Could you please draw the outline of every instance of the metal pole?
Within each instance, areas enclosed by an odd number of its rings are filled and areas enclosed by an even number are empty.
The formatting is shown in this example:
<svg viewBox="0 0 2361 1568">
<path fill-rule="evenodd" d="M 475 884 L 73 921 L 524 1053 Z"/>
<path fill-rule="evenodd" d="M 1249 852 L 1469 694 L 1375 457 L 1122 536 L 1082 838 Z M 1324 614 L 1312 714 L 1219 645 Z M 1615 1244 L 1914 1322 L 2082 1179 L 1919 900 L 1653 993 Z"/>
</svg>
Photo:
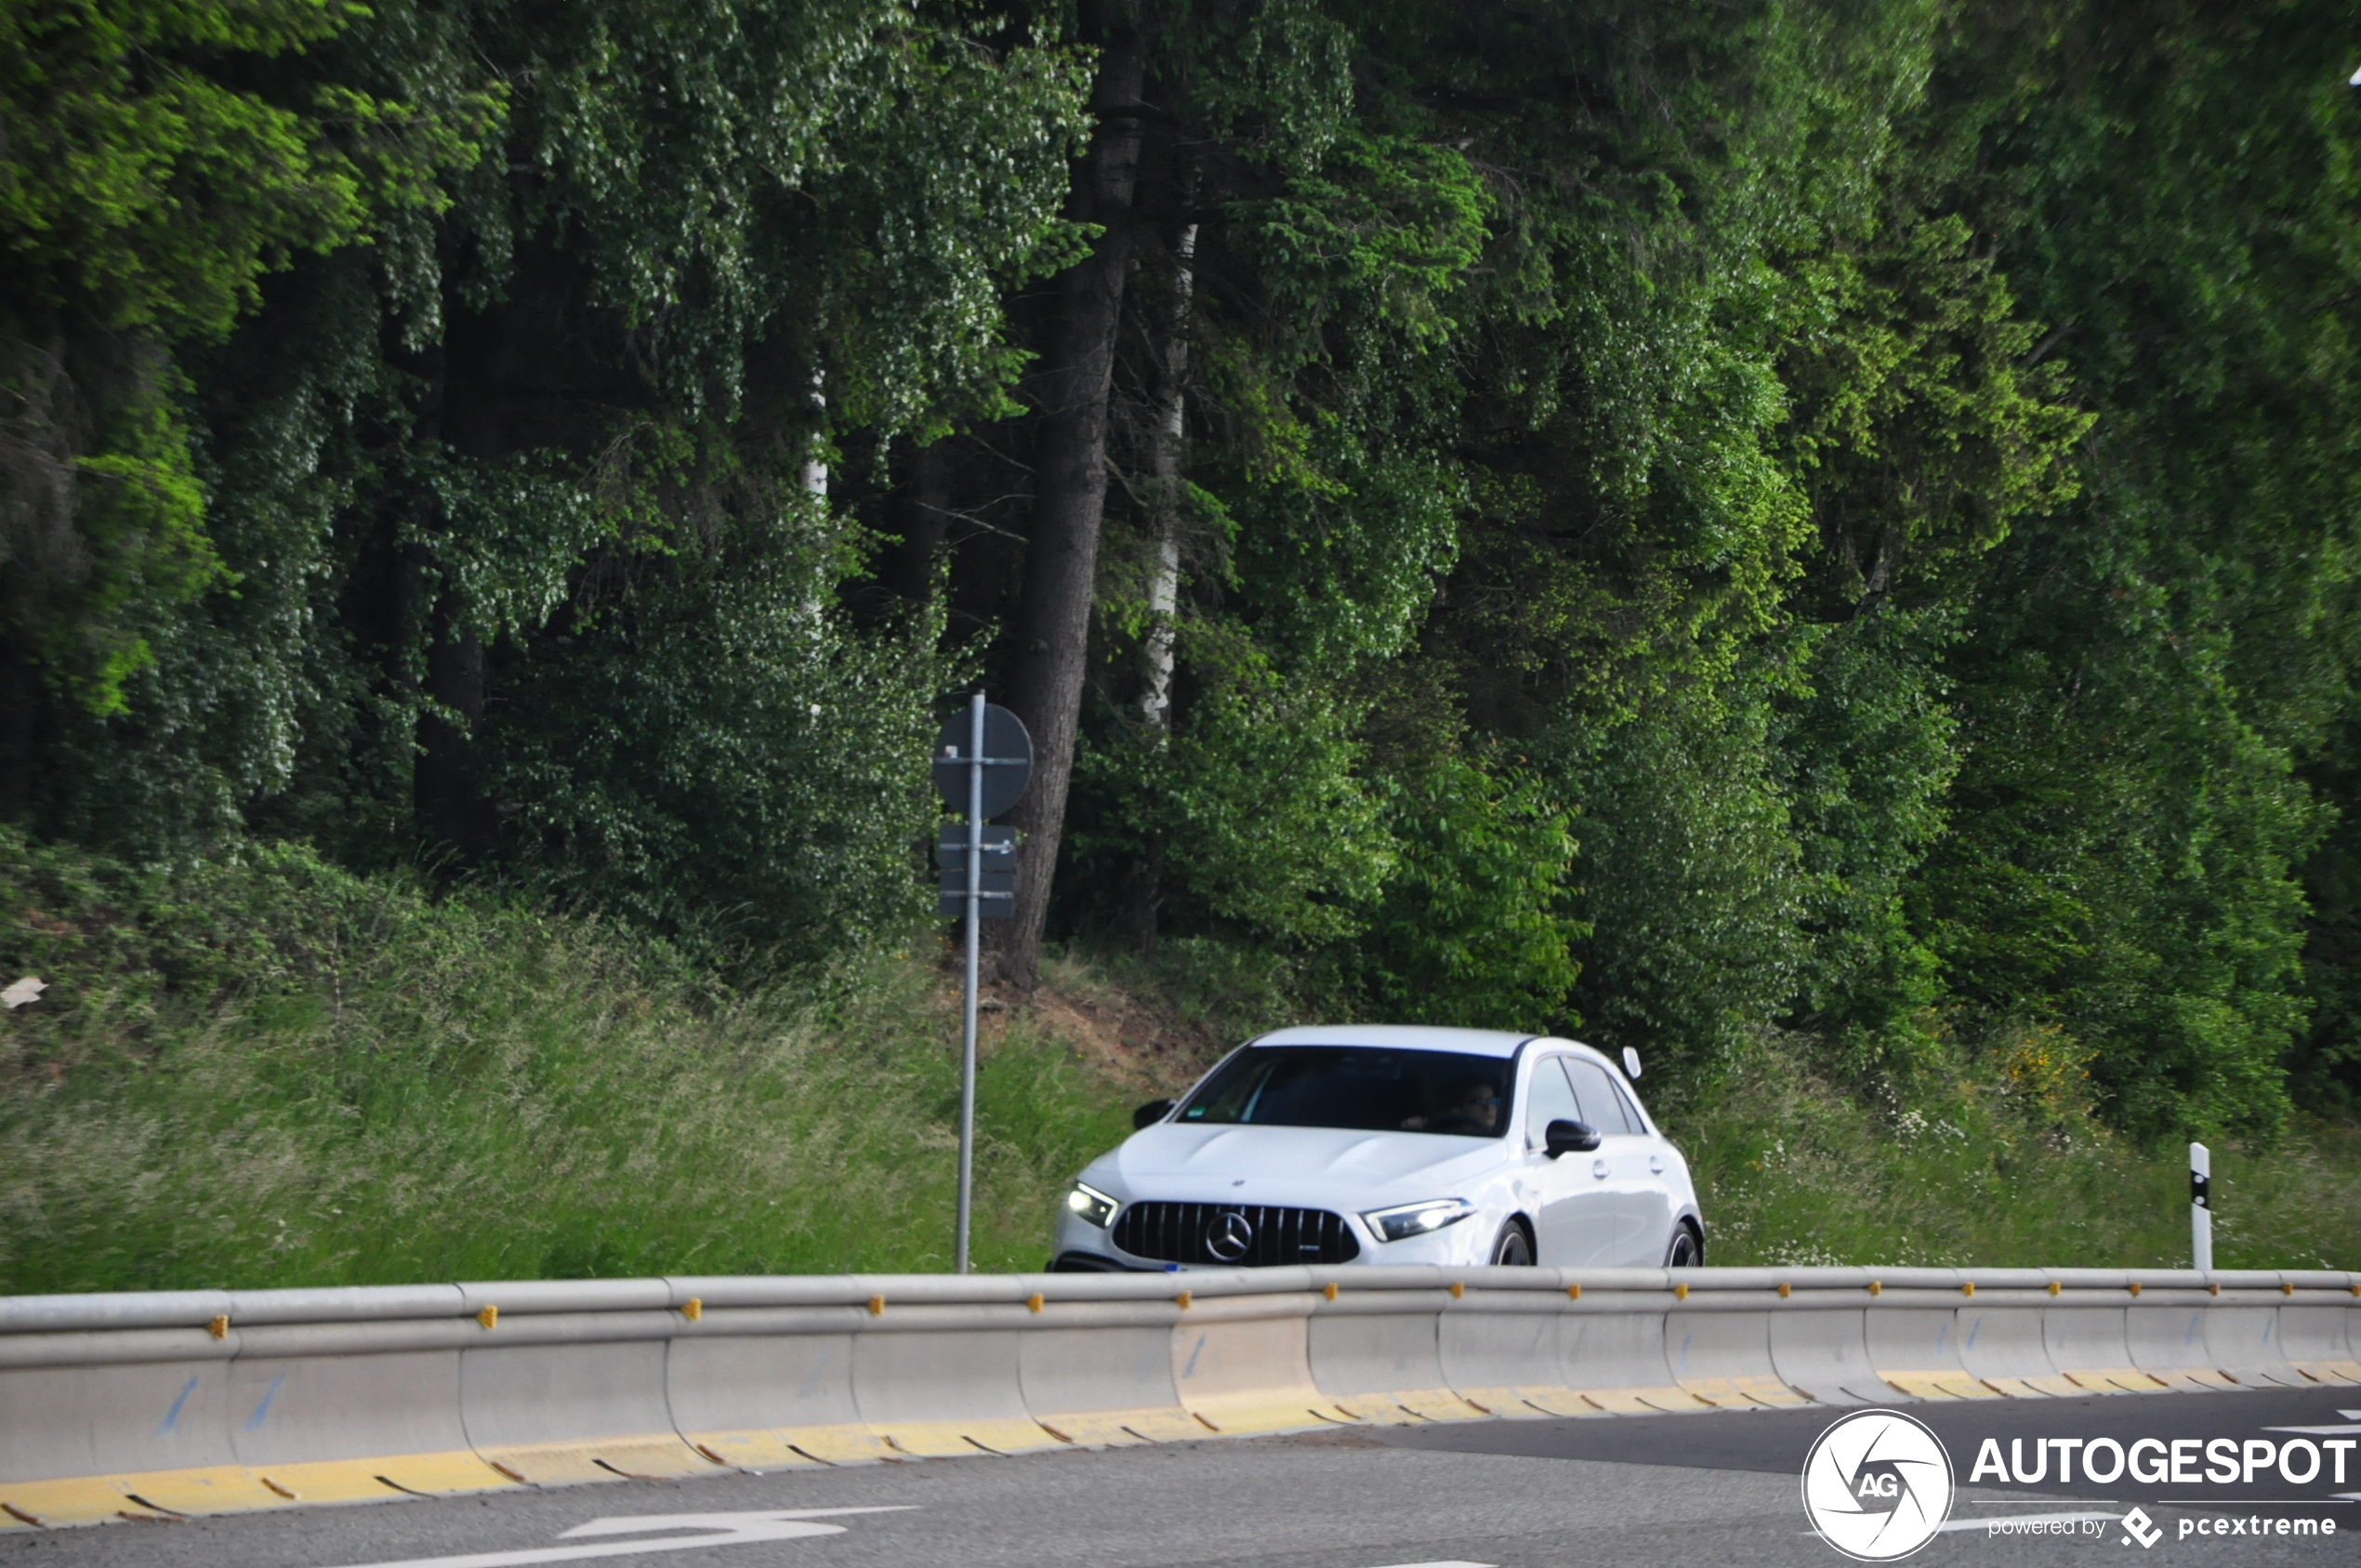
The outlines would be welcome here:
<svg viewBox="0 0 2361 1568">
<path fill-rule="evenodd" d="M 2211 1272 L 2213 1265 L 2209 1187 L 2209 1153 L 2206 1145 L 2193 1141 L 2189 1146 L 2191 1190 L 2191 1225 L 2193 1267 L 2199 1272 Z"/>
<path fill-rule="evenodd" d="M 965 967 L 955 1272 L 963 1275 L 969 1272 L 973 1139 L 977 1052 L 979 930 L 982 903 L 981 874 L 985 697 L 980 690 L 970 700 L 966 866 L 967 870 Z"/>
</svg>

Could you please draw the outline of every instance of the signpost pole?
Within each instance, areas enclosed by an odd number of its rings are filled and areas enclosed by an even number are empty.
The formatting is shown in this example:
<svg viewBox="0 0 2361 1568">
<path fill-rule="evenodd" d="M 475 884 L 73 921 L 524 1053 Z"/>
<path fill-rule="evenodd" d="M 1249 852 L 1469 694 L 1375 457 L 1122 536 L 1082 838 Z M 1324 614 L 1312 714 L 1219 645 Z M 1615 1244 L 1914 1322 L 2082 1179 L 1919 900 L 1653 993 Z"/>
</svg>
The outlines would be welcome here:
<svg viewBox="0 0 2361 1568">
<path fill-rule="evenodd" d="M 966 927 L 954 1270 L 964 1275 L 970 1267 L 979 1008 L 981 920 L 1009 917 L 1013 910 L 1015 829 L 986 826 L 988 819 L 1009 810 L 1025 793 L 1033 763 L 1033 744 L 1021 720 L 1009 710 L 990 705 L 981 691 L 971 693 L 964 714 L 955 708 L 937 733 L 930 772 L 945 810 L 964 814 L 964 825 L 939 822 L 935 845 L 938 863 L 937 909 L 941 917 L 963 917 Z M 1000 863 L 986 874 L 984 854 L 998 856 Z"/>
<path fill-rule="evenodd" d="M 964 1275 L 969 1272 L 973 1139 L 977 1056 L 979 934 L 982 907 L 982 868 L 984 774 L 985 697 L 979 690 L 970 700 L 966 856 L 965 961 L 961 1088 L 955 1258 L 955 1272 Z"/>
</svg>

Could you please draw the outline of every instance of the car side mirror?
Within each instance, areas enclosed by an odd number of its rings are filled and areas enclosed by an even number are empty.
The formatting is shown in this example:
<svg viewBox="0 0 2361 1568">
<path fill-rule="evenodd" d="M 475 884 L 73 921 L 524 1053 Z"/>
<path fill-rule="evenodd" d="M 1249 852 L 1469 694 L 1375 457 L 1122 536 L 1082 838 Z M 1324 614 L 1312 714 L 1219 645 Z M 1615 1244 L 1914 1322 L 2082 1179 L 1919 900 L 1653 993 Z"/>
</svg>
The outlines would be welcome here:
<svg viewBox="0 0 2361 1568">
<path fill-rule="evenodd" d="M 1164 1118 L 1172 1109 L 1175 1102 L 1169 1099 L 1159 1099 L 1139 1106 L 1132 1113 L 1132 1125 L 1136 1130 L 1143 1128 Z"/>
<path fill-rule="evenodd" d="M 1596 1150 L 1601 1144 L 1601 1133 L 1587 1123 L 1560 1119 L 1550 1122 L 1545 1132 L 1545 1146 L 1548 1156 L 1552 1159 L 1568 1153 L 1581 1153 Z"/>
</svg>

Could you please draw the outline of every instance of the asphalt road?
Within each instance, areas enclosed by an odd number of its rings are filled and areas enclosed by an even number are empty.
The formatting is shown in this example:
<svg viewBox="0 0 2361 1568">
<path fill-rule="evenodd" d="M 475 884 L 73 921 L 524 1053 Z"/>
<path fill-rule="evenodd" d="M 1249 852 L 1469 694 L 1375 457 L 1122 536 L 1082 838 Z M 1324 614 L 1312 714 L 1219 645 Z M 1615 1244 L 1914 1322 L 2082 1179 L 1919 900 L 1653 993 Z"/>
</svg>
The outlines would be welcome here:
<svg viewBox="0 0 2361 1568">
<path fill-rule="evenodd" d="M 1291 1568 L 1546 1568 L 1576 1564 L 1835 1564 L 1844 1561 L 1811 1531 L 1799 1499 L 1803 1455 L 1837 1413 L 1811 1411 L 1345 1429 L 1291 1437 L 706 1478 L 680 1483 L 640 1482 L 0 1536 L 0 1568 L 353 1567 L 391 1563 L 454 1568 L 570 1561 L 708 1568 L 989 1568 L 993 1565 L 1286 1564 Z M 2349 1456 L 2348 1483 L 2290 1486 L 2268 1473 L 2231 1484 L 2075 1486 L 1964 1484 L 1981 1441 L 2061 1436 L 2288 1442 L 2274 1427 L 2341 1428 L 2361 1436 L 2361 1390 L 1908 1405 L 1942 1437 L 1963 1483 L 1949 1525 L 1912 1563 L 2350 1563 L 2361 1560 L 2361 1449 Z M 2130 1544 L 2116 1518 L 2136 1504 L 2155 1521 L 2154 1547 Z M 2276 1519 L 2335 1519 L 2335 1538 L 2278 1536 Z M 1995 1535 L 1995 1520 L 2046 1520 L 2056 1534 Z M 2249 1526 L 2235 1535 L 2195 1535 L 2197 1522 Z"/>
</svg>

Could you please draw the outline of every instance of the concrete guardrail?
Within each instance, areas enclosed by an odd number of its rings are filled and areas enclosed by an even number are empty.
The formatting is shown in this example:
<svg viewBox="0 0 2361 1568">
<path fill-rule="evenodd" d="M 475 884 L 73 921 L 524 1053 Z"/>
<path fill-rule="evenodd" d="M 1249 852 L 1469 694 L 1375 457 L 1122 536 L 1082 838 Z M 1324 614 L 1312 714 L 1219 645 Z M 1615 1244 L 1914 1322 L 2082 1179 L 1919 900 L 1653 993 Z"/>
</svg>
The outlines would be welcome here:
<svg viewBox="0 0 2361 1568">
<path fill-rule="evenodd" d="M 0 1298 L 0 1530 L 616 1480 L 1182 1440 L 1359 1423 L 1608 1415 L 2361 1383 L 2361 1273 L 1814 1268 L 1589 1271 L 1343 1267 L 1114 1275 L 732 1277 Z"/>
</svg>

